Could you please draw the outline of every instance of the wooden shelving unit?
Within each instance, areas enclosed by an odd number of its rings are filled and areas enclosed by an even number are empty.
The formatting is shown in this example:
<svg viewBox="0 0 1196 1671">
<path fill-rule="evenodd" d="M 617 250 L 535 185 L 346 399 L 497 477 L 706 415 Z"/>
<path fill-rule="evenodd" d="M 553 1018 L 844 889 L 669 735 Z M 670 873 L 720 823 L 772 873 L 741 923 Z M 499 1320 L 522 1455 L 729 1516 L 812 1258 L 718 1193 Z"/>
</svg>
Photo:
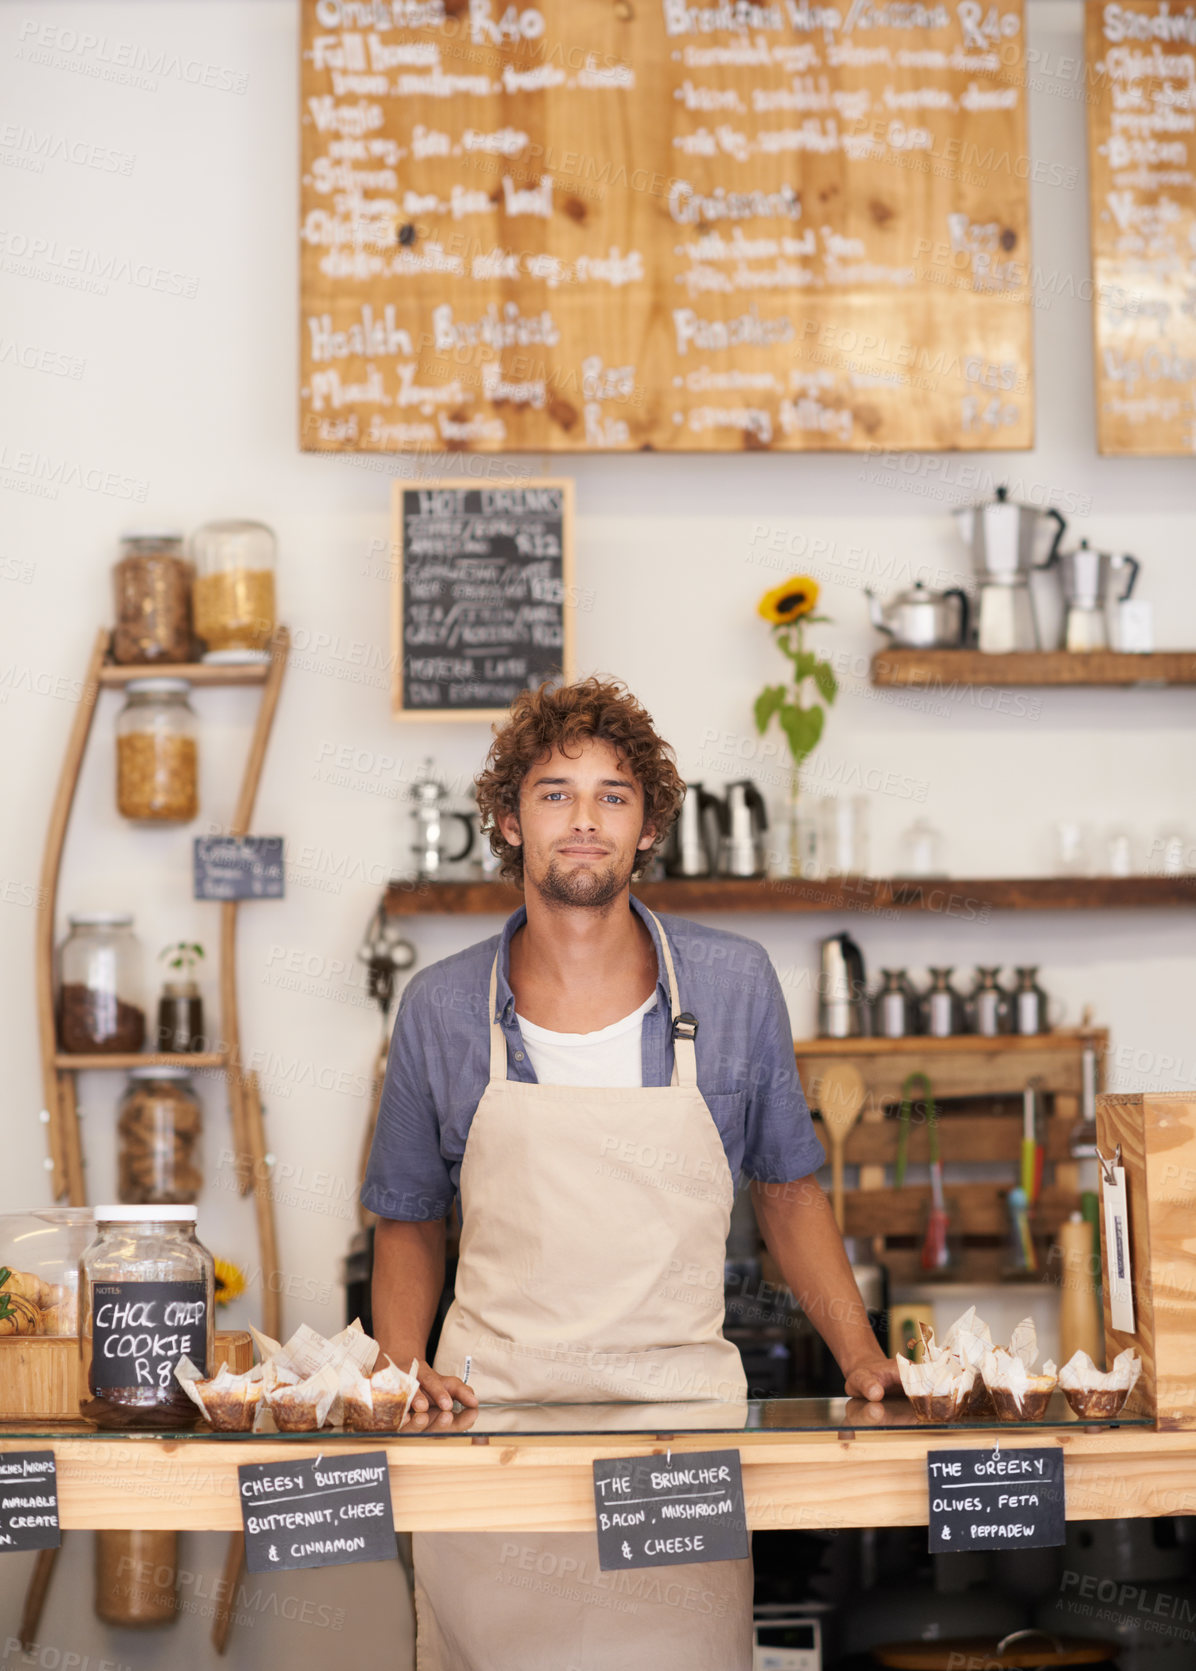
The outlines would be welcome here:
<svg viewBox="0 0 1196 1671">
<path fill-rule="evenodd" d="M 1108 686 L 1112 687 L 1196 685 L 1196 651 L 1162 651 L 1140 654 L 1110 651 L 1088 652 L 1048 651 L 993 654 L 972 650 L 885 648 L 876 653 L 871 664 L 871 684 L 882 687 L 948 690 L 953 686 Z"/>
<path fill-rule="evenodd" d="M 198 687 L 257 686 L 261 696 L 229 835 L 247 835 L 291 642 L 285 628 L 278 628 L 269 662 L 226 666 L 201 664 L 118 666 L 110 661 L 111 633 L 101 629 L 93 645 L 50 816 L 40 882 L 36 943 L 36 987 L 51 1187 L 54 1199 L 84 1206 L 87 1194 L 79 1119 L 76 1076 L 83 1071 L 122 1071 L 143 1066 L 178 1066 L 193 1071 L 219 1071 L 226 1075 L 234 1152 L 242 1195 L 253 1191 L 262 1271 L 277 1268 L 277 1247 L 260 1093 L 256 1075 L 242 1069 L 237 999 L 236 948 L 237 904 L 232 902 L 220 905 L 220 948 L 221 1050 L 203 1053 L 72 1054 L 58 1048 L 54 970 L 57 903 L 63 853 L 79 777 L 101 689 L 122 687 L 141 677 L 179 677 Z M 279 1333 L 281 1300 L 268 1281 L 263 1283 L 263 1326 L 271 1336 Z"/>
<path fill-rule="evenodd" d="M 738 880 L 723 878 L 645 882 L 632 886 L 636 896 L 652 909 L 683 915 L 708 912 L 871 912 L 883 910 L 922 911 L 973 922 L 982 910 L 1054 911 L 1059 910 L 1196 906 L 1196 873 L 1175 876 L 903 879 L 841 876 L 822 881 L 791 879 Z M 396 882 L 387 887 L 386 908 L 391 915 L 445 914 L 456 915 L 508 914 L 523 902 L 520 891 L 506 883 L 481 881 Z"/>
</svg>

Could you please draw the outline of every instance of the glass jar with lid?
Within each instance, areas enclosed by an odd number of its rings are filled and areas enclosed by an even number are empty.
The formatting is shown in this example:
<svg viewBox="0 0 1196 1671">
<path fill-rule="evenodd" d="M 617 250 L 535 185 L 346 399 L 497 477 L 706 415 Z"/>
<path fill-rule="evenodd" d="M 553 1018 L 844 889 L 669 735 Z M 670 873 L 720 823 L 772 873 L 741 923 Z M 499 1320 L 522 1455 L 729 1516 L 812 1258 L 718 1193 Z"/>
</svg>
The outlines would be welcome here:
<svg viewBox="0 0 1196 1671">
<path fill-rule="evenodd" d="M 147 1066 L 131 1068 L 118 1119 L 118 1193 L 125 1204 L 194 1204 L 203 1183 L 198 1163 L 203 1116 L 185 1067 Z"/>
<path fill-rule="evenodd" d="M 275 588 L 276 538 L 269 526 L 250 520 L 229 520 L 205 524 L 191 536 L 191 550 L 196 572 L 194 591 L 195 631 L 206 647 L 205 661 L 244 661 L 264 659 L 275 629 Z"/>
<path fill-rule="evenodd" d="M 200 1413 L 176 1381 L 174 1370 L 184 1355 L 206 1376 L 214 1356 L 214 1261 L 197 1237 L 194 1205 L 108 1205 L 95 1208 L 97 1234 L 81 1257 L 79 1292 L 80 1412 L 101 1427 L 183 1428 L 193 1426 Z"/>
<path fill-rule="evenodd" d="M 198 814 L 198 757 L 195 715 L 188 701 L 190 686 L 186 680 L 171 678 L 149 678 L 130 681 L 126 688 L 127 701 L 117 720 L 117 804 L 122 816 L 140 822 L 189 822 Z"/>
<path fill-rule="evenodd" d="M 126 535 L 121 542 L 120 557 L 113 569 L 115 615 L 112 654 L 118 664 L 184 663 L 191 655 L 191 605 L 192 567 L 184 553 L 184 541 L 180 534 L 139 534 Z"/>
<path fill-rule="evenodd" d="M 0 1269 L 9 1272 L 0 1289 L 9 1299 L 8 1316 L 0 1320 L 0 1335 L 76 1336 L 79 1256 L 95 1236 L 95 1219 L 91 1208 L 41 1208 L 27 1212 L 0 1215 Z"/>
<path fill-rule="evenodd" d="M 69 915 L 69 932 L 60 949 L 59 1034 L 63 1051 L 82 1054 L 130 1054 L 140 1050 L 146 1038 L 141 945 L 132 931 L 134 917 L 126 912 Z"/>
</svg>

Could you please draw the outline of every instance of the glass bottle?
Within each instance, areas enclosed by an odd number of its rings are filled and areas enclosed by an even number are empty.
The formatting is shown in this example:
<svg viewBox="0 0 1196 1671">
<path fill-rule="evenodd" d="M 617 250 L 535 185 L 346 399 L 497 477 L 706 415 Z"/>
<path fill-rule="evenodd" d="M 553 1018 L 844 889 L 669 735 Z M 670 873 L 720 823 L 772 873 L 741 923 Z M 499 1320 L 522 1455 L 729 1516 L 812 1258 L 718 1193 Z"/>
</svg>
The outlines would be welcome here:
<svg viewBox="0 0 1196 1671">
<path fill-rule="evenodd" d="M 275 593 L 276 538 L 269 526 L 251 520 L 231 520 L 208 523 L 192 534 L 191 549 L 196 568 L 194 603 L 196 633 L 206 646 L 205 660 L 241 661 L 262 659 L 273 637 L 276 616 Z"/>
<path fill-rule="evenodd" d="M 80 1259 L 79 1307 L 80 1405 L 82 1415 L 104 1428 L 187 1428 L 199 1419 L 199 1410 L 177 1383 L 173 1370 L 184 1355 L 206 1376 L 214 1357 L 214 1261 L 197 1237 L 194 1205 L 113 1205 L 96 1207 L 97 1234 Z"/>
<path fill-rule="evenodd" d="M 130 1054 L 141 1050 L 145 1037 L 141 944 L 132 932 L 133 916 L 125 912 L 69 915 L 69 932 L 60 949 L 59 1034 L 63 1051 L 80 1054 Z"/>
<path fill-rule="evenodd" d="M 185 558 L 182 535 L 134 534 L 122 538 L 119 559 L 113 569 L 115 620 L 112 647 L 113 660 L 119 664 L 185 663 L 191 655 L 191 608 L 192 566 Z"/>
<path fill-rule="evenodd" d="M 976 983 L 966 1002 L 966 1019 L 969 1032 L 984 1036 L 998 1036 L 1009 1032 L 1012 1024 L 1012 1007 L 1010 995 L 999 983 L 1000 966 L 978 966 L 976 970 Z"/>
<path fill-rule="evenodd" d="M 123 1203 L 140 1205 L 194 1203 L 203 1184 L 198 1162 L 203 1113 L 185 1068 L 145 1066 L 131 1069 L 117 1124 L 118 1141 L 118 1192 Z"/>
<path fill-rule="evenodd" d="M 934 1037 L 947 1037 L 963 1032 L 963 1001 L 960 995 L 950 984 L 953 967 L 930 968 L 931 985 L 922 995 L 921 1003 L 924 1033 Z"/>
<path fill-rule="evenodd" d="M 117 720 L 117 802 L 120 815 L 137 822 L 189 822 L 198 815 L 198 756 L 195 715 L 187 700 L 190 688 L 188 681 L 167 677 L 131 681 L 126 688 L 127 701 Z"/>
</svg>

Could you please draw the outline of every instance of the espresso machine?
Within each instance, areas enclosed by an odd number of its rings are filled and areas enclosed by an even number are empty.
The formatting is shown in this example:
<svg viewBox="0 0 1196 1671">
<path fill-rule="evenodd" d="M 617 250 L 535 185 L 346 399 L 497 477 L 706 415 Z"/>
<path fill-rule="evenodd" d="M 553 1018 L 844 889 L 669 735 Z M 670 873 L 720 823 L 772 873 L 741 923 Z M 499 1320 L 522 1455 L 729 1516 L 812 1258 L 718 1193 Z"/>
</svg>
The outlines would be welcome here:
<svg viewBox="0 0 1196 1671">
<path fill-rule="evenodd" d="M 1124 568 L 1129 568 L 1129 576 L 1118 602 L 1124 602 L 1129 598 L 1136 582 L 1140 567 L 1139 561 L 1129 554 L 1110 554 L 1091 549 L 1086 540 L 1081 540 L 1078 549 L 1061 555 L 1060 570 L 1066 610 L 1064 645 L 1067 650 L 1078 652 L 1103 650 L 1108 647 L 1108 635 L 1106 605 L 1112 575 Z"/>
<path fill-rule="evenodd" d="M 1064 518 L 1053 506 L 1045 510 L 1009 499 L 1006 487 L 998 487 L 996 500 L 953 510 L 961 535 L 970 549 L 979 586 L 978 643 L 982 651 L 995 654 L 1043 648 L 1030 590 L 1031 572 L 1047 569 L 1054 564 L 1066 525 Z"/>
</svg>

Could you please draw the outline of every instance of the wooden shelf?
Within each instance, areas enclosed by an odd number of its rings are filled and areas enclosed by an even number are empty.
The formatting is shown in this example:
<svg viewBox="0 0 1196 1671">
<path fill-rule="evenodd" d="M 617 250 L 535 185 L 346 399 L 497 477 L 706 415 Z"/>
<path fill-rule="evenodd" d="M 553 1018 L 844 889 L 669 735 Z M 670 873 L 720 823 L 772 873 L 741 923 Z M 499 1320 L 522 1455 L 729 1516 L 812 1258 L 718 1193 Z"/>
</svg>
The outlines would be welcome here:
<svg viewBox="0 0 1196 1671">
<path fill-rule="evenodd" d="M 1111 651 L 1086 652 L 1049 651 L 994 654 L 971 650 L 884 648 L 873 656 L 870 682 L 875 686 L 945 690 L 953 686 L 1128 686 L 1196 685 L 1196 651 L 1160 651 L 1141 655 Z"/>
<path fill-rule="evenodd" d="M 840 877 L 822 881 L 791 879 L 738 880 L 723 878 L 645 882 L 634 887 L 635 894 L 651 909 L 684 915 L 708 912 L 874 912 L 882 910 L 923 911 L 971 922 L 991 910 L 1053 911 L 1057 910 L 1196 906 L 1196 873 L 1173 876 L 996 878 L 983 880 L 950 878 L 906 880 L 886 878 Z M 505 883 L 478 881 L 392 882 L 385 893 L 388 914 L 507 915 L 522 903 L 521 891 Z"/>
<path fill-rule="evenodd" d="M 205 663 L 126 665 L 107 663 L 99 669 L 98 682 L 101 687 L 122 687 L 135 680 L 150 678 L 173 678 L 184 679 L 194 686 L 258 686 L 266 683 L 272 665 L 268 662 L 238 665 L 210 665 Z"/>
<path fill-rule="evenodd" d="M 55 1057 L 56 1068 L 74 1071 L 93 1070 L 124 1070 L 147 1067 L 222 1068 L 228 1065 L 228 1056 L 223 1052 L 203 1053 L 160 1053 L 84 1054 L 58 1052 Z"/>
</svg>

